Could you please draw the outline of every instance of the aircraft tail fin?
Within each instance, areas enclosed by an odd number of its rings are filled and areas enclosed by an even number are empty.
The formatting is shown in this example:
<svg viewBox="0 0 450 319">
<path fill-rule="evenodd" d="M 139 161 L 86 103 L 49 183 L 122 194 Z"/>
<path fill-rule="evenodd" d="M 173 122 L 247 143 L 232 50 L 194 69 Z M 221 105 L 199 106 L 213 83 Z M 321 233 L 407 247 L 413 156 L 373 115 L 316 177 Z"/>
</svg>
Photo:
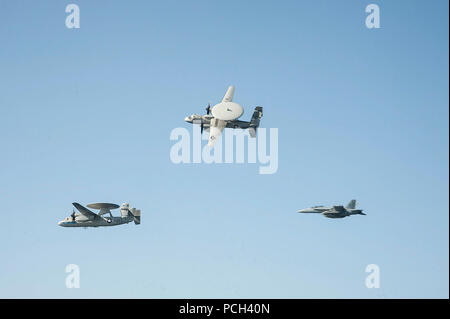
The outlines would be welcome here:
<svg viewBox="0 0 450 319">
<path fill-rule="evenodd" d="M 263 116 L 263 108 L 259 106 L 255 107 L 255 108 L 254 112 L 250 121 L 250 125 L 249 132 L 251 137 L 256 137 L 256 131 L 259 126 L 261 117 Z"/>
<path fill-rule="evenodd" d="M 133 208 L 130 210 L 128 210 L 129 217 L 130 216 L 132 216 L 135 224 L 137 225 L 141 223 L 141 210 L 140 210 Z"/>
<path fill-rule="evenodd" d="M 356 200 L 352 199 L 354 200 L 352 200 L 347 204 L 346 208 L 349 209 L 355 209 L 356 207 Z"/>
</svg>

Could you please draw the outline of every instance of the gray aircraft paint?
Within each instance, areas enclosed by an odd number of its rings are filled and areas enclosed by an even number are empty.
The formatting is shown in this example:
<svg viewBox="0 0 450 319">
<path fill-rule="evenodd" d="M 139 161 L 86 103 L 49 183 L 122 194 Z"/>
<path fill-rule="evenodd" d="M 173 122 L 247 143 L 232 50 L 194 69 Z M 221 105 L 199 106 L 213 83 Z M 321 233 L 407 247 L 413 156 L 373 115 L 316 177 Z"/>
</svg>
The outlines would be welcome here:
<svg viewBox="0 0 450 319">
<path fill-rule="evenodd" d="M 263 108 L 259 106 L 255 107 L 251 120 L 249 122 L 237 120 L 243 113 L 243 107 L 235 102 L 232 102 L 234 93 L 234 86 L 230 86 L 221 102 L 213 106 L 212 108 L 208 105 L 206 115 L 193 114 L 185 118 L 186 123 L 200 124 L 202 132 L 204 128 L 209 134 L 208 145 L 212 147 L 225 128 L 235 128 L 248 129 L 251 137 L 256 137 L 256 132 L 263 114 Z"/>
<path fill-rule="evenodd" d="M 72 204 L 79 210 L 79 214 L 74 212 L 58 223 L 59 226 L 66 227 L 96 227 L 115 226 L 129 223 L 134 221 L 135 224 L 140 224 L 140 210 L 133 208 L 129 209 L 129 204 L 125 203 L 120 207 L 121 215 L 120 217 L 112 215 L 111 210 L 119 207 L 118 205 L 105 203 L 88 204 L 87 206 L 94 209 L 100 209 L 100 213 L 96 214 L 85 207 L 77 203 Z M 106 217 L 102 215 L 110 215 Z"/>
<path fill-rule="evenodd" d="M 356 200 L 351 200 L 346 207 L 342 206 L 336 206 L 328 207 L 320 205 L 321 206 L 315 206 L 308 208 L 302 209 L 297 211 L 298 213 L 313 214 L 321 214 L 325 217 L 330 218 L 342 218 L 347 217 L 353 215 L 367 215 L 360 209 L 356 209 Z"/>
</svg>

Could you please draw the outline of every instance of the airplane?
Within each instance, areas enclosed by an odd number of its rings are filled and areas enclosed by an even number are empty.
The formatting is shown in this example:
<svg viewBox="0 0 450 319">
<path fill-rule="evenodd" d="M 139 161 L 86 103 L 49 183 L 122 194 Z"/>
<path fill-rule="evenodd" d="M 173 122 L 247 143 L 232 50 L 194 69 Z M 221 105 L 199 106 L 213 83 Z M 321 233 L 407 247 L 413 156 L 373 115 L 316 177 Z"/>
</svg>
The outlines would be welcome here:
<svg viewBox="0 0 450 319">
<path fill-rule="evenodd" d="M 353 215 L 367 215 L 360 209 L 356 209 L 356 200 L 351 200 L 345 208 L 342 206 L 324 207 L 326 206 L 314 206 L 310 208 L 303 209 L 296 211 L 299 213 L 320 213 L 324 216 L 330 218 L 342 218 Z"/>
<path fill-rule="evenodd" d="M 235 128 L 248 129 L 251 137 L 256 137 L 256 131 L 259 126 L 260 120 L 263 114 L 263 108 L 259 106 L 255 107 L 251 120 L 249 122 L 237 120 L 243 113 L 243 107 L 240 105 L 232 101 L 234 93 L 234 86 L 229 86 L 221 102 L 211 107 L 209 103 L 206 109 L 207 115 L 192 114 L 184 119 L 187 123 L 200 124 L 201 134 L 205 128 L 210 133 L 208 141 L 208 146 L 212 147 L 215 143 L 217 139 L 221 134 L 224 128 Z"/>
<path fill-rule="evenodd" d="M 87 205 L 87 207 L 100 210 L 98 214 L 95 213 L 76 202 L 72 205 L 80 212 L 77 213 L 73 210 L 72 214 L 58 223 L 59 226 L 66 227 L 89 227 L 110 226 L 114 226 L 128 223 L 132 221 L 137 225 L 141 222 L 140 210 L 133 208 L 130 209 L 128 203 L 123 203 L 121 207 L 119 205 L 108 203 L 95 203 Z M 121 217 L 114 217 L 111 212 L 112 209 L 116 209 L 120 207 Z M 109 217 L 104 217 L 102 216 L 109 213 Z"/>
</svg>

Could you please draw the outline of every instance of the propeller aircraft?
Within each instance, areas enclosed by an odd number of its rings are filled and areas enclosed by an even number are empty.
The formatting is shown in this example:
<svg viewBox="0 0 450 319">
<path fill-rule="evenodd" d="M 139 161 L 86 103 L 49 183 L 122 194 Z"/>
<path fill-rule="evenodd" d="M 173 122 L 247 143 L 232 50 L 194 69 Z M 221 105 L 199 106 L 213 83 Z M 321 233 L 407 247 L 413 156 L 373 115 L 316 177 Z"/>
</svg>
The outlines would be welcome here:
<svg viewBox="0 0 450 319">
<path fill-rule="evenodd" d="M 86 206 L 92 209 L 99 210 L 99 212 L 95 213 L 76 202 L 72 205 L 80 212 L 76 213 L 74 209 L 72 214 L 58 223 L 59 226 L 66 227 L 91 227 L 110 226 L 114 226 L 129 223 L 133 221 L 136 225 L 141 223 L 141 219 L 140 210 L 133 208 L 129 209 L 129 204 L 125 203 L 121 206 L 109 203 L 93 203 Z M 111 210 L 119 208 L 120 207 L 121 216 L 112 216 Z M 105 218 L 104 215 L 108 215 Z"/>
<path fill-rule="evenodd" d="M 263 108 L 259 106 L 255 107 L 255 109 L 251 119 L 249 122 L 237 120 L 243 115 L 243 107 L 237 103 L 233 102 L 234 86 L 229 86 L 221 102 L 215 105 L 211 109 L 211 105 L 209 103 L 206 109 L 207 114 L 205 115 L 194 114 L 185 118 L 186 122 L 195 124 L 200 123 L 201 134 L 205 128 L 209 133 L 208 146 L 212 147 L 222 132 L 224 128 L 235 128 L 248 129 L 251 137 L 256 137 L 256 131 L 259 126 L 260 120 L 263 114 Z"/>
</svg>

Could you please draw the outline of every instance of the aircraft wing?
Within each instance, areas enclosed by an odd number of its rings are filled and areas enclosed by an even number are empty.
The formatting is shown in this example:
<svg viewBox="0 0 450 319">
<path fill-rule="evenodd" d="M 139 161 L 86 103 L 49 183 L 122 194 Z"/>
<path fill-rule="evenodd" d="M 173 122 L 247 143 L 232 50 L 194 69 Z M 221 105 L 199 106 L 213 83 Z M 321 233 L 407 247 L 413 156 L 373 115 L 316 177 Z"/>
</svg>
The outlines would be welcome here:
<svg viewBox="0 0 450 319">
<path fill-rule="evenodd" d="M 100 217 L 100 216 L 86 208 L 78 203 L 72 203 L 75 208 L 82 214 L 87 217 L 91 217 L 95 218 Z"/>
<path fill-rule="evenodd" d="M 212 147 L 215 143 L 217 139 L 218 138 L 219 138 L 224 128 L 225 127 L 210 126 L 209 130 L 210 136 L 209 134 L 208 145 L 210 147 Z"/>
<path fill-rule="evenodd" d="M 208 141 L 208 146 L 211 147 L 215 144 L 216 141 L 220 136 L 222 132 L 226 125 L 226 121 L 220 120 L 214 118 L 210 121 L 210 125 L 209 132 L 210 133 Z"/>
<path fill-rule="evenodd" d="M 234 86 L 229 86 L 229 87 L 226 92 L 225 96 L 223 97 L 222 102 L 231 102 L 233 98 L 234 92 Z"/>
</svg>

